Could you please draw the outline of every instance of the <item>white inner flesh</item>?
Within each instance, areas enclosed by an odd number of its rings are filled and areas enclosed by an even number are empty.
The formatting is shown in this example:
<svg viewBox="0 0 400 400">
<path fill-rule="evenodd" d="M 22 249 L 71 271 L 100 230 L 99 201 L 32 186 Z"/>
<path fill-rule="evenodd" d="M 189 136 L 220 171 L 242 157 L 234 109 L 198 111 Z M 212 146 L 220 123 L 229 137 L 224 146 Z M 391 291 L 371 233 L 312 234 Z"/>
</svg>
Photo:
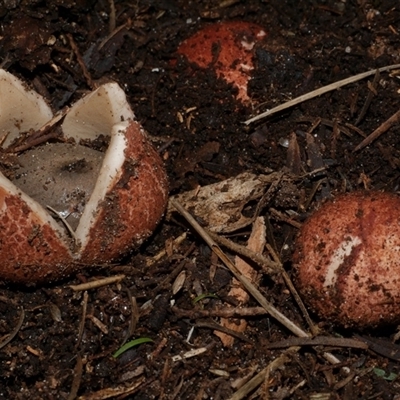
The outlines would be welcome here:
<svg viewBox="0 0 400 400">
<path fill-rule="evenodd" d="M 62 125 L 63 134 L 65 138 L 73 138 L 78 143 L 82 140 L 94 140 L 101 135 L 110 137 L 110 144 L 104 156 L 100 172 L 75 232 L 75 238 L 83 247 L 87 244 L 89 231 L 97 216 L 99 205 L 104 199 L 107 192 L 114 186 L 121 175 L 125 156 L 124 152 L 127 145 L 124 133 L 129 123 L 135 116 L 128 103 L 124 91 L 115 83 L 109 83 L 100 87 L 83 98 L 73 105 L 66 116 Z M 0 139 L 7 134 L 3 147 L 7 147 L 21 132 L 29 131 L 30 129 L 37 130 L 53 118 L 51 110 L 40 95 L 32 91 L 28 91 L 18 79 L 0 68 Z M 48 211 L 37 202 L 24 193 L 0 172 L 0 183 L 11 195 L 18 195 L 23 199 L 40 221 L 50 224 L 57 234 L 65 237 L 66 233 L 63 227 L 56 222 Z"/>
<path fill-rule="evenodd" d="M 361 239 L 357 236 L 353 236 L 349 235 L 339 246 L 335 251 L 332 256 L 325 276 L 324 287 L 331 286 L 335 284 L 337 280 L 337 270 L 342 264 L 345 258 L 349 256 L 354 248 L 362 243 Z"/>
<path fill-rule="evenodd" d="M 50 215 L 41 205 L 23 192 L 9 180 L 0 172 L 0 186 L 8 192 L 10 196 L 17 196 L 21 198 L 21 200 L 25 202 L 37 219 L 39 221 L 33 221 L 34 224 L 38 223 L 38 222 L 44 225 L 49 224 L 54 231 L 58 234 L 60 238 L 65 236 L 65 231 Z M 0 209 L 0 214 L 3 212 L 7 212 L 6 208 L 6 204 L 4 201 L 3 205 L 3 209 Z M 66 244 L 66 248 L 68 247 Z"/>
<path fill-rule="evenodd" d="M 52 111 L 41 96 L 35 92 L 27 90 L 20 81 L 11 74 L 0 68 L 0 139 L 7 135 L 7 137 L 2 145 L 5 149 L 22 132 L 26 132 L 32 129 L 37 130 L 52 118 Z"/>
<path fill-rule="evenodd" d="M 68 113 L 62 125 L 62 129 L 66 138 L 73 138 L 77 143 L 81 140 L 95 140 L 100 134 L 110 136 L 112 126 L 122 121 L 133 119 L 134 115 L 126 99 L 125 92 L 115 83 L 109 83 L 100 87 L 77 102 Z"/>
<path fill-rule="evenodd" d="M 116 183 L 121 173 L 121 169 L 125 159 L 124 153 L 126 146 L 124 132 L 129 123 L 128 121 L 134 119 L 134 115 L 127 101 L 123 91 L 116 83 L 110 83 L 102 86 L 76 103 L 67 115 L 62 125 L 63 134 L 67 138 L 73 138 L 78 142 L 82 139 L 94 140 L 101 134 L 111 137 L 109 146 L 105 154 L 101 169 L 94 188 L 89 200 L 86 205 L 75 233 L 76 240 L 80 243 L 83 249 L 87 244 L 89 231 L 97 216 L 99 205 L 104 199 L 106 194 Z"/>
<path fill-rule="evenodd" d="M 112 126 L 112 134 L 110 144 L 105 155 L 101 169 L 94 189 L 81 217 L 77 228 L 74 235 L 84 249 L 89 239 L 88 235 L 90 228 L 95 220 L 99 211 L 99 205 L 105 198 L 107 192 L 114 187 L 122 173 L 122 166 L 125 160 L 125 156 L 124 152 L 127 146 L 126 140 L 124 133 L 129 123 L 128 121 Z"/>
</svg>

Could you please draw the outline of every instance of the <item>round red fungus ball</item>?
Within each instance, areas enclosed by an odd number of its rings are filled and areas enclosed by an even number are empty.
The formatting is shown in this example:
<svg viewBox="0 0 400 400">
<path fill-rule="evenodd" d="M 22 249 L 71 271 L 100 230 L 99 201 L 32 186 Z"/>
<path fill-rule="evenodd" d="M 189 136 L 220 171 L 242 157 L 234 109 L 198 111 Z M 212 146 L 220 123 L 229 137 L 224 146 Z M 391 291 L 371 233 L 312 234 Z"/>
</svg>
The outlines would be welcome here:
<svg viewBox="0 0 400 400">
<path fill-rule="evenodd" d="M 400 323 L 400 216 L 396 213 L 400 208 L 400 198 L 395 194 L 365 191 L 341 195 L 321 206 L 302 226 L 296 244 L 294 259 L 294 266 L 297 272 L 297 284 L 304 301 L 324 320 L 347 327 L 365 328 Z"/>
</svg>

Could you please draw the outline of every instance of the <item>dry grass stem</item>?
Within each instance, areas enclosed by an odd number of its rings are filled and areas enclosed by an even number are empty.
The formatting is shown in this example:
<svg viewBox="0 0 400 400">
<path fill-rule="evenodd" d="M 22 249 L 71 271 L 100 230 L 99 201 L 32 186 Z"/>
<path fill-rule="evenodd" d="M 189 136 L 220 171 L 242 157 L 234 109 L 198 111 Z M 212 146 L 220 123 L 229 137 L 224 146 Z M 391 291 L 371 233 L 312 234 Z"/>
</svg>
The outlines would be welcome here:
<svg viewBox="0 0 400 400">
<path fill-rule="evenodd" d="M 78 396 L 77 400 L 100 400 L 113 398 L 117 398 L 118 395 L 121 399 L 135 392 L 145 381 L 147 377 L 141 377 L 128 387 L 124 385 L 119 386 L 114 388 L 110 388 L 102 389 L 96 392 L 91 393 L 87 395 Z"/>
<path fill-rule="evenodd" d="M 25 312 L 23 308 L 21 308 L 21 311 L 19 319 L 15 328 L 8 336 L 4 341 L 0 343 L 0 349 L 4 348 L 7 344 L 11 342 L 13 339 L 18 333 L 22 326 L 23 322 L 25 318 Z"/>
<path fill-rule="evenodd" d="M 200 347 L 202 348 L 193 349 L 188 351 L 181 355 L 177 355 L 172 357 L 172 361 L 174 362 L 183 360 L 189 358 L 195 357 L 201 354 L 202 354 L 208 350 L 207 347 Z"/>
<path fill-rule="evenodd" d="M 229 400 L 239 400 L 243 399 L 248 398 L 248 394 L 252 392 L 264 382 L 266 376 L 269 375 L 279 368 L 283 367 L 285 363 L 289 361 L 292 354 L 296 353 L 301 347 L 292 347 L 284 352 L 277 358 L 273 361 L 253 378 L 239 389 L 234 395 L 229 398 Z"/>
<path fill-rule="evenodd" d="M 287 102 L 280 105 L 249 119 L 244 122 L 247 125 L 267 117 L 278 112 L 289 108 L 306 101 L 342 87 L 366 78 L 367 77 L 374 75 L 378 72 L 384 72 L 400 68 L 400 64 L 395 64 L 384 67 L 364 72 L 356 75 L 336 82 L 323 87 L 300 96 Z"/>
<path fill-rule="evenodd" d="M 225 318 L 254 316 L 267 314 L 267 311 L 262 307 L 228 307 L 215 309 L 211 310 L 199 309 L 181 309 L 174 306 L 172 310 L 176 316 L 194 319 L 209 317 L 220 317 Z"/>
<path fill-rule="evenodd" d="M 282 276 L 288 288 L 296 302 L 302 312 L 305 319 L 310 329 L 313 336 L 317 335 L 319 333 L 318 329 L 314 324 L 311 319 L 307 310 L 301 298 L 293 284 L 288 274 L 284 268 L 278 256 L 270 244 L 266 244 L 267 249 L 272 256 L 275 262 L 279 263 Z"/>
<path fill-rule="evenodd" d="M 246 247 L 238 244 L 226 238 L 208 230 L 204 231 L 217 243 L 231 250 L 235 253 L 243 256 L 251 260 L 262 267 L 264 273 L 271 275 L 276 274 L 280 272 L 280 265 L 277 263 L 266 257 L 261 254 L 257 253 Z"/>
<path fill-rule="evenodd" d="M 318 330 L 313 323 L 308 313 L 289 276 L 283 267 L 276 254 L 268 244 L 267 247 L 274 259 L 274 261 L 272 261 L 268 258 L 245 247 L 237 244 L 229 240 L 210 231 L 206 231 L 215 242 L 219 243 L 238 254 L 242 255 L 249 258 L 262 268 L 264 273 L 271 274 L 270 268 L 273 267 L 274 271 L 281 273 L 290 291 L 301 310 L 310 328 L 313 335 L 317 335 Z M 270 267 L 266 269 L 267 264 Z"/>
<path fill-rule="evenodd" d="M 355 152 L 362 149 L 371 143 L 378 138 L 384 133 L 390 129 L 393 125 L 397 124 L 400 120 L 400 108 L 396 113 L 392 115 L 389 119 L 382 123 L 379 127 L 363 140 L 360 144 L 356 146 L 353 152 Z"/>
<path fill-rule="evenodd" d="M 341 347 L 363 349 L 368 349 L 368 345 L 360 340 L 354 339 L 320 336 L 310 338 L 300 338 L 294 337 L 284 340 L 267 344 L 266 346 L 270 349 L 284 348 L 288 347 L 297 346 L 326 346 Z"/>
<path fill-rule="evenodd" d="M 165 248 L 161 250 L 161 251 L 151 258 L 147 258 L 146 261 L 147 266 L 149 266 L 160 260 L 165 256 L 167 255 L 166 249 Z M 177 248 L 186 238 L 187 235 L 185 231 L 184 233 L 177 237 L 178 238 L 173 239 L 172 244 L 173 248 Z"/>
<path fill-rule="evenodd" d="M 84 330 L 84 327 L 87 313 L 88 297 L 88 293 L 89 292 L 85 291 L 83 296 L 82 307 L 82 317 L 79 325 L 78 336 L 77 341 L 75 346 L 76 350 L 80 345 L 80 341 L 81 342 Z"/>
<path fill-rule="evenodd" d="M 72 400 L 76 399 L 77 395 L 80 385 L 82 377 L 83 367 L 82 357 L 81 357 L 79 353 L 78 352 L 76 359 L 77 359 L 75 367 L 73 373 L 73 379 L 71 389 L 69 394 L 67 400 Z"/>
<path fill-rule="evenodd" d="M 125 278 L 125 275 L 115 275 L 117 276 L 109 277 L 92 281 L 77 285 L 71 285 L 69 286 L 72 290 L 77 291 L 82 291 L 97 288 L 115 283 L 119 282 Z"/>
</svg>

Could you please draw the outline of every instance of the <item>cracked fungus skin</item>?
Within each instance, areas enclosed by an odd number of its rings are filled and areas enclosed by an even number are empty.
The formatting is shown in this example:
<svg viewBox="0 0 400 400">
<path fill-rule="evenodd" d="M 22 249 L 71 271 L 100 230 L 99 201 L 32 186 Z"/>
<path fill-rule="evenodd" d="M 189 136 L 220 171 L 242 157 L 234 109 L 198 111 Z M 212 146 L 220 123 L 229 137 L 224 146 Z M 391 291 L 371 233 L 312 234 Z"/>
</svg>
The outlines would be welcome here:
<svg viewBox="0 0 400 400">
<path fill-rule="evenodd" d="M 137 247 L 152 234 L 163 214 L 158 211 L 165 209 L 168 193 L 167 179 L 161 159 L 146 137 L 144 132 L 139 123 L 133 122 L 129 126 L 125 134 L 128 139 L 128 146 L 125 152 L 134 155 L 124 163 L 119 181 L 112 190 L 107 193 L 95 223 L 89 232 L 90 240 L 82 252 L 80 260 L 85 263 L 103 263 L 120 257 L 132 248 L 132 242 Z"/>
<path fill-rule="evenodd" d="M 126 129 L 120 132 L 125 136 L 127 145 L 124 151 L 125 161 L 112 186 L 107 192 L 93 213 L 93 221 L 83 243 L 72 243 L 71 238 L 65 235 L 56 222 L 46 217 L 45 211 L 40 209 L 40 205 L 32 206 L 32 201 L 18 189 L 18 192 L 11 192 L 6 180 L 2 178 L 4 187 L 0 184 L 0 279 L 15 282 L 27 284 L 45 283 L 63 278 L 87 267 L 105 266 L 121 257 L 134 248 L 140 246 L 144 240 L 150 236 L 161 219 L 166 206 L 168 191 L 167 177 L 161 159 L 149 142 L 140 124 L 133 120 Z"/>
<path fill-rule="evenodd" d="M 304 224 L 298 236 L 293 260 L 297 275 L 297 286 L 307 304 L 323 319 L 343 326 L 363 328 L 400 323 L 400 198 L 394 194 L 377 192 L 354 192 L 349 194 L 341 195 L 321 206 Z"/>
<path fill-rule="evenodd" d="M 13 281 L 16 277 L 18 281 L 35 282 L 38 275 L 44 279 L 53 275 L 49 269 L 53 270 L 55 265 L 61 275 L 71 268 L 70 263 L 65 264 L 65 260 L 70 260 L 70 252 L 68 247 L 64 244 L 59 236 L 55 234 L 53 228 L 35 215 L 22 199 L 17 196 L 10 196 L 9 193 L 0 187 L 0 212 L 0 223 L 2 232 L 0 239 L 0 244 L 1 274 L 3 278 Z M 32 265 L 33 268 L 26 268 L 27 265 Z M 35 265 L 32 264 L 33 256 L 35 260 Z"/>
</svg>

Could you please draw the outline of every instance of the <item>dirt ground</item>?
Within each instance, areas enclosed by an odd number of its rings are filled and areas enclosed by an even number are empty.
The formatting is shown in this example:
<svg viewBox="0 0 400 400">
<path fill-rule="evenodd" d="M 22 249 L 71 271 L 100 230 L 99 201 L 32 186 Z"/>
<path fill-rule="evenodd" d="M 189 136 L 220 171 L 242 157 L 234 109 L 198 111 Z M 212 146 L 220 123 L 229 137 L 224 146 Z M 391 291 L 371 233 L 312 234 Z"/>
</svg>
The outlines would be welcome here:
<svg viewBox="0 0 400 400">
<path fill-rule="evenodd" d="M 397 123 L 374 142 L 358 152 L 352 152 L 363 139 L 398 111 L 400 84 L 396 71 L 384 72 L 317 97 L 248 125 L 242 122 L 266 110 L 318 88 L 365 71 L 400 63 L 400 7 L 397 0 L 266 0 L 198 1 L 162 0 L 127 1 L 85 0 L 3 0 L 0 4 L 0 60 L 2 68 L 16 75 L 45 97 L 55 111 L 71 104 L 96 85 L 113 79 L 123 87 L 133 109 L 165 161 L 171 196 L 224 180 L 247 171 L 257 175 L 281 172 L 288 178 L 265 184 L 263 202 L 249 201 L 243 212 L 249 218 L 257 213 L 266 221 L 268 242 L 291 277 L 294 241 L 301 223 L 324 197 L 363 188 L 397 192 L 400 184 L 400 129 Z M 142 247 L 114 265 L 98 270 L 85 270 L 67 280 L 29 288 L 3 283 L 0 287 L 0 399 L 197 399 L 400 399 L 400 357 L 396 325 L 382 329 L 345 329 L 314 314 L 310 315 L 325 337 L 349 339 L 361 336 L 368 347 L 360 349 L 327 341 L 314 346 L 296 345 L 293 334 L 259 307 L 253 297 L 242 307 L 248 310 L 246 330 L 236 335 L 232 346 L 224 346 L 215 332 L 220 331 L 222 316 L 240 323 L 228 312 L 239 303 L 230 294 L 232 276 L 195 231 L 177 214 L 165 219 Z M 255 66 L 249 86 L 250 104 L 243 105 L 235 99 L 236 89 L 217 77 L 212 70 L 193 69 L 176 51 L 181 41 L 208 24 L 232 19 L 258 23 L 268 34 L 254 52 Z M 262 276 L 258 287 L 266 299 L 298 326 L 307 331 L 307 325 L 282 276 L 268 276 L 255 264 Z M 69 285 L 125 274 L 123 281 L 87 291 L 74 291 Z M 237 244 L 245 245 L 251 230 L 250 225 L 227 235 Z M 152 340 L 130 348 L 117 357 L 112 356 L 125 343 L 139 338 Z M 261 371 L 259 383 L 246 395 L 235 393 Z M 295 136 L 300 151 L 294 154 L 286 144 Z M 171 248 L 171 240 L 186 232 L 186 239 Z M 310 152 L 307 133 L 313 133 L 315 153 Z M 325 356 L 332 353 L 340 363 L 332 364 Z M 183 357 L 190 350 L 200 350 L 191 358 Z M 166 255 L 149 264 L 166 247 Z M 280 348 L 271 348 L 274 343 L 286 340 Z M 229 257 L 236 253 L 223 247 Z M 307 174 L 321 167 L 320 173 Z"/>
</svg>

